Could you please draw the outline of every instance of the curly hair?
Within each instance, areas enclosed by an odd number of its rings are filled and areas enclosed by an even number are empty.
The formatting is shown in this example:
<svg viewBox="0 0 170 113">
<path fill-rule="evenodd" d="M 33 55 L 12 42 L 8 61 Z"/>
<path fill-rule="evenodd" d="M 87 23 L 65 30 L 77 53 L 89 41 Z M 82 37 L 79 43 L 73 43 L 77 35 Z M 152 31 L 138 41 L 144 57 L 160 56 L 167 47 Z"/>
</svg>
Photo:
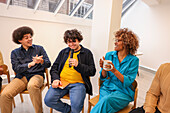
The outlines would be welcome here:
<svg viewBox="0 0 170 113">
<path fill-rule="evenodd" d="M 22 44 L 17 40 L 22 40 L 23 36 L 26 34 L 31 34 L 32 37 L 33 35 L 34 34 L 32 29 L 30 27 L 24 26 L 22 27 L 20 27 L 14 30 L 12 35 L 13 41 L 14 42 L 17 44 Z"/>
<path fill-rule="evenodd" d="M 139 46 L 138 36 L 130 30 L 128 28 L 124 28 L 122 29 L 121 29 L 115 33 L 115 37 L 121 37 L 125 48 L 126 48 L 128 54 L 130 54 L 134 55 L 136 52 Z"/>
<path fill-rule="evenodd" d="M 80 43 L 83 39 L 83 35 L 82 37 L 81 32 L 76 29 L 71 29 L 73 30 L 69 30 L 65 31 L 64 36 L 64 41 L 67 45 L 67 41 L 68 41 L 72 40 L 74 43 L 77 38 Z"/>
</svg>

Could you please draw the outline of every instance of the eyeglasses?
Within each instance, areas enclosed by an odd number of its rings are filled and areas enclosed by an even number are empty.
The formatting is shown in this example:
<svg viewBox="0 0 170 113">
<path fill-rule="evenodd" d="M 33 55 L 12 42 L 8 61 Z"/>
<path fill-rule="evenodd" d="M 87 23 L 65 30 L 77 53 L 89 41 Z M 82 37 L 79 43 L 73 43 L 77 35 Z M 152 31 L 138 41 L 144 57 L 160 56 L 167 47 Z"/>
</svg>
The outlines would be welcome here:
<svg viewBox="0 0 170 113">
<path fill-rule="evenodd" d="M 115 42 L 119 42 L 123 40 L 121 39 L 114 39 Z"/>
</svg>

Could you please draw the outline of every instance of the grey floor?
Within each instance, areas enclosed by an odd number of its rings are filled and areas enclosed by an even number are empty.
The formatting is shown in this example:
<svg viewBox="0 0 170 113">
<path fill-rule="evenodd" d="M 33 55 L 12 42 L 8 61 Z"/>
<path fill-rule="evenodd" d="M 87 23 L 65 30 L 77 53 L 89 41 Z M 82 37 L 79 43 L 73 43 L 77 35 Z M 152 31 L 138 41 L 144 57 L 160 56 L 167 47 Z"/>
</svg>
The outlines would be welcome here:
<svg viewBox="0 0 170 113">
<path fill-rule="evenodd" d="M 150 72 L 145 70 L 140 69 L 139 72 L 139 76 L 137 76 L 138 88 L 137 106 L 138 108 L 138 106 L 142 106 L 144 102 L 145 98 L 146 92 L 149 88 L 153 78 L 155 74 L 154 72 Z M 20 97 L 18 94 L 15 98 L 16 108 L 13 109 L 13 113 L 34 113 L 34 109 L 31 102 L 30 98 L 28 94 L 24 95 L 23 94 L 24 99 L 24 103 L 21 103 L 20 98 Z M 43 109 L 44 113 L 50 113 L 50 110 L 44 103 L 43 101 Z M 87 98 L 86 97 L 85 106 L 85 113 L 87 113 L 88 106 L 87 102 Z M 43 92 L 43 99 L 48 89 L 46 87 L 45 90 Z M 61 113 L 59 112 L 58 112 L 54 110 L 53 109 L 53 113 Z M 64 101 L 69 103 L 69 101 L 67 100 L 62 100 Z"/>
<path fill-rule="evenodd" d="M 150 86 L 155 75 L 155 72 L 148 71 L 144 70 L 139 70 L 139 77 L 138 75 L 136 79 L 138 83 L 138 90 L 137 103 L 137 107 L 138 107 L 142 106 L 145 100 L 146 93 Z"/>
</svg>

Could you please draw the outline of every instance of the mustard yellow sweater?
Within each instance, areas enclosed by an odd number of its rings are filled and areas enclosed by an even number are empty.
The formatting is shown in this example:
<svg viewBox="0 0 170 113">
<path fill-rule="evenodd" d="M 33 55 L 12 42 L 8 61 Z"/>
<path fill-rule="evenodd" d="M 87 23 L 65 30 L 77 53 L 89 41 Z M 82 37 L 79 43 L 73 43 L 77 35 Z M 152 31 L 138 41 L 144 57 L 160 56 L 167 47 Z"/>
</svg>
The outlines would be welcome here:
<svg viewBox="0 0 170 113">
<path fill-rule="evenodd" d="M 150 88 L 146 95 L 146 97 L 144 105 L 145 112 L 153 113 L 155 112 L 155 108 L 157 105 L 157 107 L 161 113 L 170 113 L 170 63 L 166 63 L 161 65 L 156 73 L 156 74 L 153 80 Z"/>
<path fill-rule="evenodd" d="M 3 65 L 4 64 L 2 54 L 0 50 L 0 65 Z"/>
</svg>

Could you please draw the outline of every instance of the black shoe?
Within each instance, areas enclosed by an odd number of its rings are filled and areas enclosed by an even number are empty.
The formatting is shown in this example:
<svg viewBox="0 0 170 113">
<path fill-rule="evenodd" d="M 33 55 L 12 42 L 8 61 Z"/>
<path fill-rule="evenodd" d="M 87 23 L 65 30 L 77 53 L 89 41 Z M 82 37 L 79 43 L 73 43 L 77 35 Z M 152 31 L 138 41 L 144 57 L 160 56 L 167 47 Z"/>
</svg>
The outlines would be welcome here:
<svg viewBox="0 0 170 113">
<path fill-rule="evenodd" d="M 0 76 L 0 91 L 1 93 L 2 83 L 2 78 Z"/>
</svg>

